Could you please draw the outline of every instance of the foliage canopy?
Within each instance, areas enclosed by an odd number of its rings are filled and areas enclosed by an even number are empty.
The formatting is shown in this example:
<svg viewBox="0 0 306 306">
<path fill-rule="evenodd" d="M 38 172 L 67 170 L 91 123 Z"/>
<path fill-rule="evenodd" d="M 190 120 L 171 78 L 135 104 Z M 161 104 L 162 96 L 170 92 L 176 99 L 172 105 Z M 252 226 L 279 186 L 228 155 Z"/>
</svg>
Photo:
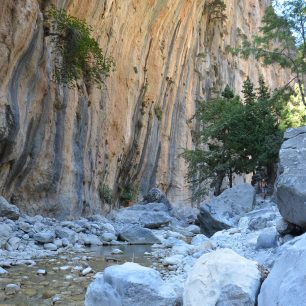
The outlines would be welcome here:
<svg viewBox="0 0 306 306">
<path fill-rule="evenodd" d="M 219 20 L 222 22 L 224 22 L 227 18 L 226 13 L 225 15 L 226 6 L 225 2 L 222 0 L 210 0 L 205 3 L 205 7 L 208 13 L 209 19 L 210 21 L 215 20 Z"/>
<path fill-rule="evenodd" d="M 293 77 L 286 86 L 293 82 L 297 83 L 303 103 L 306 107 L 305 89 L 303 85 L 305 81 L 306 67 L 306 0 L 286 0 L 281 4 L 274 0 L 274 6 L 277 7 L 277 12 L 272 5 L 267 8 L 264 15 L 260 29 L 259 35 L 255 36 L 252 42 L 245 40 L 242 47 L 234 51 L 246 58 L 253 54 L 257 59 L 261 59 L 265 65 L 278 64 L 282 67 L 290 69 Z"/>
<path fill-rule="evenodd" d="M 259 168 L 265 168 L 269 176 L 273 174 L 273 167 L 278 158 L 278 153 L 282 140 L 283 130 L 291 126 L 294 120 L 300 124 L 305 118 L 296 107 L 288 103 L 288 97 L 286 93 L 278 91 L 271 93 L 264 80 L 260 75 L 256 90 L 248 77 L 243 84 L 243 101 L 233 93 L 227 85 L 220 98 L 199 102 L 195 116 L 201 126 L 200 131 L 196 134 L 197 148 L 193 150 L 185 150 L 182 155 L 186 161 L 188 166 L 187 180 L 193 188 L 195 199 L 205 194 L 209 186 L 215 188 L 215 195 L 220 194 L 223 180 L 227 176 L 231 188 L 233 173 L 237 174 L 253 172 Z M 293 119 L 287 108 L 297 110 Z"/>
</svg>

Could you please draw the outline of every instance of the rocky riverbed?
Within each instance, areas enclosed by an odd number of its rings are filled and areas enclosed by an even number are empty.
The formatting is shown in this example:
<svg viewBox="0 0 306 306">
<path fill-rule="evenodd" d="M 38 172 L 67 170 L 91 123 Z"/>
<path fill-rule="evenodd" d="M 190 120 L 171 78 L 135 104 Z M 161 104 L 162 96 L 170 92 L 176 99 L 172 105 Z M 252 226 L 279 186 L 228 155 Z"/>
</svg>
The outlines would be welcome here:
<svg viewBox="0 0 306 306">
<path fill-rule="evenodd" d="M 189 208 L 171 208 L 168 203 L 141 203 L 112 212 L 108 217 L 97 216 L 71 221 L 60 221 L 40 216 L 31 217 L 22 214 L 12 220 L 3 216 L 1 220 L 1 251 L 0 264 L 1 268 L 0 303 L 14 303 L 18 305 L 83 305 L 87 288 L 96 276 L 98 281 L 102 275 L 98 273 L 110 266 L 115 265 L 129 271 L 133 277 L 140 275 L 141 283 L 147 272 L 150 286 L 160 283 L 160 285 L 143 292 L 138 288 L 138 294 L 133 296 L 136 300 L 127 300 L 130 305 L 142 305 L 144 296 L 150 297 L 154 306 L 159 300 L 161 305 L 182 305 L 184 285 L 190 272 L 198 259 L 203 255 L 229 248 L 247 259 L 258 262 L 261 272 L 271 267 L 276 257 L 278 247 L 292 237 L 282 238 L 276 230 L 276 222 L 282 219 L 274 202 L 260 198 L 255 199 L 255 191 L 247 185 L 242 185 L 231 190 L 225 202 L 230 203 L 230 198 L 237 200 L 236 193 L 243 194 L 241 188 L 249 189 L 245 198 L 240 200 L 253 209 L 239 218 L 232 214 L 232 218 L 227 218 L 227 211 L 211 212 L 212 219 L 207 221 L 211 224 L 226 218 L 233 223 L 209 237 L 201 233 L 200 224 L 195 226 L 198 210 Z M 87 292 L 87 305 L 102 305 L 90 301 L 93 294 L 90 286 Z M 140 264 L 129 268 L 123 265 L 126 261 Z M 122 271 L 111 271 L 110 275 L 121 275 Z M 258 284 L 264 275 L 259 275 Z M 154 270 L 159 276 L 151 275 Z M 148 270 L 142 271 L 143 267 L 149 267 Z M 142 288 L 146 290 L 146 285 L 142 283 Z M 100 284 L 98 295 L 102 293 Z M 116 302 L 109 300 L 110 305 Z M 163 293 L 159 292 L 162 287 Z"/>
</svg>

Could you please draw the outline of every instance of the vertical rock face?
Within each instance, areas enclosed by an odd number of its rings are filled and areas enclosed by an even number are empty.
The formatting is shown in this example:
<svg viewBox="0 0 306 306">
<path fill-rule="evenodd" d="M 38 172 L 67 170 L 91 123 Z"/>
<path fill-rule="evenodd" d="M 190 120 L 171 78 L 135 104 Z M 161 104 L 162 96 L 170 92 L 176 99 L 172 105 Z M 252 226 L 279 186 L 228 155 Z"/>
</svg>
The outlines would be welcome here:
<svg viewBox="0 0 306 306">
<path fill-rule="evenodd" d="M 306 167 L 305 163 L 306 153 L 306 125 L 295 129 L 291 128 L 286 131 L 284 137 L 284 141 L 280 150 L 279 174 L 275 184 L 275 198 L 281 214 L 285 220 L 299 226 L 305 230 L 306 228 L 306 178 L 305 173 Z"/>
<path fill-rule="evenodd" d="M 270 68 L 263 68 L 253 60 L 247 61 L 231 57 L 229 49 L 256 32 L 268 1 L 234 0 L 227 3 L 226 13 L 228 17 L 223 26 L 219 20 L 211 19 L 207 13 L 204 0 L 158 0 L 152 1 L 130 0 L 121 1 L 107 0 L 68 0 L 48 1 L 26 0 L 3 0 L 0 4 L 0 181 L 1 193 L 27 213 L 39 213 L 59 217 L 76 217 L 82 214 L 104 211 L 98 190 L 104 184 L 116 189 L 132 184 L 139 184 L 142 193 L 155 186 L 160 187 L 174 203 L 187 202 L 190 194 L 184 182 L 186 166 L 179 156 L 182 149 L 192 146 L 191 130 L 195 123 L 191 120 L 195 110 L 195 101 L 220 92 L 227 83 L 239 93 L 243 79 L 249 74 L 255 82 L 259 72 L 263 73 L 271 88 L 283 83 L 286 74 Z M 43 10 L 50 3 L 67 10 L 70 14 L 85 20 L 93 27 L 93 34 L 107 54 L 113 56 L 116 62 L 116 69 L 101 90 L 96 86 L 86 86 L 80 81 L 73 90 L 52 83 L 52 45 L 49 37 L 45 37 Z"/>
</svg>

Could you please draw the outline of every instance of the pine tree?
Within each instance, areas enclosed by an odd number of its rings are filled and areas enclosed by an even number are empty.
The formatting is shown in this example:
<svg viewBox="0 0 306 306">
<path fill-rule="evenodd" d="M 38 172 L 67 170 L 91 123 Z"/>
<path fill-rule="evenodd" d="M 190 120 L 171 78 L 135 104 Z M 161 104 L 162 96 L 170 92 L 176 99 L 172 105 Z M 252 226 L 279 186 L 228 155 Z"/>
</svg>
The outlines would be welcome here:
<svg viewBox="0 0 306 306">
<path fill-rule="evenodd" d="M 260 75 L 259 78 L 258 83 L 259 85 L 257 89 L 257 99 L 260 100 L 264 101 L 269 99 L 270 97 L 270 93 L 269 89 L 266 85 L 264 79 L 262 75 Z"/>
<path fill-rule="evenodd" d="M 221 95 L 223 97 L 227 99 L 231 99 L 234 98 L 234 94 L 230 87 L 228 86 L 230 85 L 226 85 L 225 89 L 224 90 Z"/>
<path fill-rule="evenodd" d="M 256 94 L 254 91 L 254 86 L 249 77 L 247 77 L 247 78 L 243 83 L 243 88 L 242 92 L 244 95 L 244 101 L 246 105 L 250 105 L 254 104 L 256 98 Z"/>
</svg>

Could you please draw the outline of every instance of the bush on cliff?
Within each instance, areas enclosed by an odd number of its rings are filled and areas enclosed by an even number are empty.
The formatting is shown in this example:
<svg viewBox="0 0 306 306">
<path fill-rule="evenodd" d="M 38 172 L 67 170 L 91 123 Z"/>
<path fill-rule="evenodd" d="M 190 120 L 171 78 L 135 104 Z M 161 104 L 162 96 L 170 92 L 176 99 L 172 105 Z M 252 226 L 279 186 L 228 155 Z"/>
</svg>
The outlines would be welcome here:
<svg viewBox="0 0 306 306">
<path fill-rule="evenodd" d="M 47 34 L 53 36 L 54 48 L 54 56 L 55 60 L 54 67 L 54 71 L 53 75 L 56 82 L 66 84 L 71 87 L 75 86 L 75 81 L 82 78 L 87 82 L 92 82 L 101 84 L 109 75 L 114 66 L 114 62 L 112 58 L 106 56 L 96 40 L 91 37 L 92 28 L 83 21 L 75 17 L 68 15 L 65 10 L 59 10 L 52 8 L 47 11 L 47 15 L 52 24 L 50 30 Z"/>
</svg>

